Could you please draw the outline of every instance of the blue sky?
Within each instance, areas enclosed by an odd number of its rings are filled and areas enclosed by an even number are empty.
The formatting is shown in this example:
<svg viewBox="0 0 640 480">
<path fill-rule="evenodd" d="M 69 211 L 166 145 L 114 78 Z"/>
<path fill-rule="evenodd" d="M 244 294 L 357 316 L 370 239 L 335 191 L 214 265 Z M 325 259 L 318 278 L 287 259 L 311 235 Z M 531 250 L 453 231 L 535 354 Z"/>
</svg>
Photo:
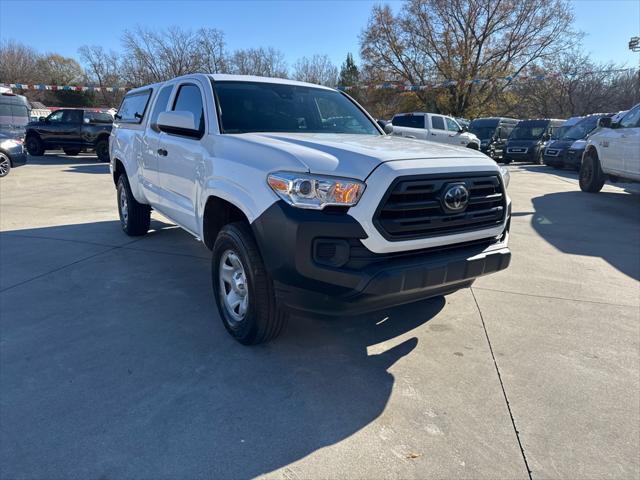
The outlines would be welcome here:
<svg viewBox="0 0 640 480">
<path fill-rule="evenodd" d="M 228 49 L 262 46 L 272 46 L 283 51 L 290 66 L 299 57 L 316 53 L 327 54 L 338 66 L 350 50 L 358 58 L 358 36 L 365 25 L 373 4 L 388 3 L 397 8 L 401 4 L 397 1 L 385 2 L 364 0 L 324 1 L 185 1 L 161 0 L 126 1 L 110 0 L 95 1 L 67 0 L 48 1 L 32 0 L 0 0 L 0 40 L 14 39 L 30 45 L 42 52 L 54 51 L 69 56 L 77 56 L 77 48 L 84 44 L 101 45 L 108 49 L 119 50 L 122 31 L 138 24 L 151 27 L 162 27 L 177 25 L 187 28 L 214 27 L 224 31 Z M 633 66 L 640 65 L 640 54 L 628 51 L 627 42 L 631 36 L 640 35 L 640 0 L 577 0 L 573 2 L 576 18 L 576 28 L 586 33 L 583 48 L 599 61 L 612 61 Z"/>
</svg>

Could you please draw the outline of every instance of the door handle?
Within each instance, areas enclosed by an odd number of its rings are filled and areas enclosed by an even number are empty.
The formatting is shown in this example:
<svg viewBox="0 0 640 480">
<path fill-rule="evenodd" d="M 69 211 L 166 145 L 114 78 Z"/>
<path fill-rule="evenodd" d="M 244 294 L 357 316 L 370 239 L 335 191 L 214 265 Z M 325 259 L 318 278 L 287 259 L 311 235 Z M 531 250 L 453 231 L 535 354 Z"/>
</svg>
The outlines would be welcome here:
<svg viewBox="0 0 640 480">
<path fill-rule="evenodd" d="M 432 132 L 431 134 L 432 136 L 436 136 L 437 134 Z"/>
<path fill-rule="evenodd" d="M 168 154 L 167 150 L 161 148 L 157 150 L 157 153 L 161 156 L 167 156 Z"/>
</svg>

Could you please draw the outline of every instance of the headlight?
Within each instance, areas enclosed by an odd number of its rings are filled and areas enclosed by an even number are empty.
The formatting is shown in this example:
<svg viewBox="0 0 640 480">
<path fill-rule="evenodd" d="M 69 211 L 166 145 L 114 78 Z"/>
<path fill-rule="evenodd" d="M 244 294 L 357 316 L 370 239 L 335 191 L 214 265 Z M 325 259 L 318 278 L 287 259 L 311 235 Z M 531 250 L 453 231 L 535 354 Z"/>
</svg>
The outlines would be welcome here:
<svg viewBox="0 0 640 480">
<path fill-rule="evenodd" d="M 0 147 L 4 148 L 5 149 L 9 149 L 17 147 L 22 143 L 15 140 L 9 139 L 1 142 L 0 143 Z"/>
<path fill-rule="evenodd" d="M 365 188 L 365 184 L 356 180 L 344 178 L 286 172 L 275 172 L 268 175 L 267 182 L 277 195 L 291 205 L 299 208 L 320 210 L 327 206 L 353 206 L 358 202 Z"/>
<path fill-rule="evenodd" d="M 510 181 L 510 173 L 508 168 L 504 166 L 500 166 L 500 172 L 505 186 L 505 190 L 509 185 Z"/>
</svg>

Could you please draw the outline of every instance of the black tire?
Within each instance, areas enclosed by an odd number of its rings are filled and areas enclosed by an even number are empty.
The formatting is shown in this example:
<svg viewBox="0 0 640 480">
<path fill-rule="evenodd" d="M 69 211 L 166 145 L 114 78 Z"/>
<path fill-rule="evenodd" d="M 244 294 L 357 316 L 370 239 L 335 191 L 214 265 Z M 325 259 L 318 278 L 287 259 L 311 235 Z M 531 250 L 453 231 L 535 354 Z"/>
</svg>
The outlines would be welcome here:
<svg viewBox="0 0 640 480">
<path fill-rule="evenodd" d="M 246 345 L 254 345 L 269 341 L 277 337 L 283 329 L 289 316 L 278 304 L 274 291 L 272 279 L 266 270 L 261 256 L 249 226 L 243 222 L 234 222 L 223 227 L 216 239 L 212 253 L 212 280 L 214 295 L 220 316 L 227 331 L 240 343 Z M 235 255 L 236 260 L 240 261 L 242 267 L 241 284 L 245 286 L 247 305 L 244 313 L 241 318 L 234 318 L 234 313 L 231 312 L 225 299 L 232 291 L 221 277 L 222 262 L 229 257 L 229 252 Z"/>
<path fill-rule="evenodd" d="M 63 150 L 66 155 L 72 155 L 70 156 L 78 155 L 81 151 L 81 149 L 77 148 L 64 148 Z"/>
<path fill-rule="evenodd" d="M 150 225 L 150 214 L 151 210 L 149 206 L 138 202 L 133 195 L 126 174 L 121 174 L 118 180 L 117 187 L 117 192 L 118 210 L 122 229 L 128 236 L 141 236 L 148 232 Z"/>
<path fill-rule="evenodd" d="M 41 139 L 35 135 L 27 136 L 26 143 L 26 148 L 29 154 L 33 156 L 40 156 L 44 155 L 45 151 L 43 143 Z"/>
<path fill-rule="evenodd" d="M 600 191 L 604 185 L 605 181 L 605 176 L 601 168 L 599 160 L 595 151 L 591 150 L 585 154 L 579 173 L 579 184 L 582 191 L 592 193 L 596 193 Z"/>
<path fill-rule="evenodd" d="M 11 169 L 11 161 L 9 157 L 4 153 L 0 151 L 0 178 L 8 175 Z"/>
<path fill-rule="evenodd" d="M 96 154 L 100 162 L 106 163 L 110 161 L 109 154 L 109 144 L 108 139 L 104 138 L 97 142 L 95 149 Z"/>
</svg>

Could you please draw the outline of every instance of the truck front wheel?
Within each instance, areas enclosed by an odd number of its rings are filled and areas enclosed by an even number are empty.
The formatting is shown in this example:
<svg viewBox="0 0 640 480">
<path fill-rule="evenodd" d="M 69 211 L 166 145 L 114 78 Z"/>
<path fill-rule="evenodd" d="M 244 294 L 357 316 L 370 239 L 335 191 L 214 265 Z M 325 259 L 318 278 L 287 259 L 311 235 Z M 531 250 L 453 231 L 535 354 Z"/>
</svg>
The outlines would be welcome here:
<svg viewBox="0 0 640 480">
<path fill-rule="evenodd" d="M 32 135 L 26 138 L 26 148 L 29 154 L 33 156 L 40 156 L 44 155 L 45 151 L 43 143 L 41 139 L 34 135 Z"/>
<path fill-rule="evenodd" d="M 140 236 L 147 233 L 150 226 L 150 212 L 151 210 L 149 206 L 138 202 L 133 195 L 126 174 L 121 174 L 118 180 L 117 187 L 117 196 L 119 216 L 122 229 L 128 236 Z"/>
<path fill-rule="evenodd" d="M 215 299 L 224 327 L 237 341 L 245 345 L 252 345 L 266 342 L 278 336 L 286 323 L 287 313 L 279 306 L 275 296 L 272 280 L 266 269 L 250 228 L 245 222 L 235 222 L 225 225 L 218 235 L 213 248 L 212 257 L 212 280 Z"/>
<path fill-rule="evenodd" d="M 579 184 L 582 191 L 593 193 L 599 192 L 602 188 L 605 182 L 605 176 L 601 168 L 597 154 L 592 150 L 586 153 L 581 165 L 579 173 Z"/>
</svg>

